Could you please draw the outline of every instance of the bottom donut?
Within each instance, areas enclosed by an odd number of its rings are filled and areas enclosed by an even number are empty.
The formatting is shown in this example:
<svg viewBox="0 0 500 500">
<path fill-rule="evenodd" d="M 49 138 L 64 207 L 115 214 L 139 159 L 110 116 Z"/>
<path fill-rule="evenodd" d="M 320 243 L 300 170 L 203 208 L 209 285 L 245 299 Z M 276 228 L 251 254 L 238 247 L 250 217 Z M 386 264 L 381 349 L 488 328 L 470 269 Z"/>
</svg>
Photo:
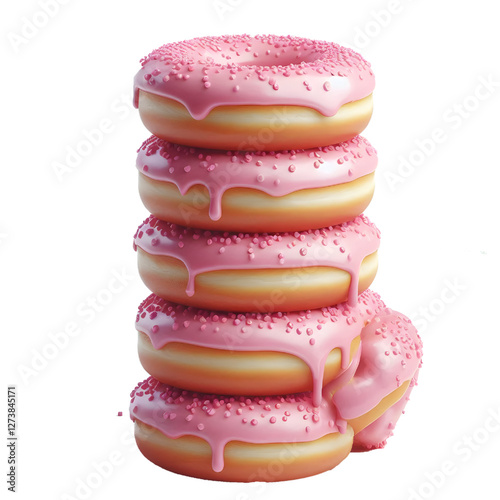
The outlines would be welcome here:
<svg viewBox="0 0 500 500">
<path fill-rule="evenodd" d="M 135 437 L 139 448 L 145 457 L 157 465 L 173 472 L 199 478 L 224 481 L 243 482 L 263 481 L 270 482 L 294 479 L 310 476 L 332 469 L 345 459 L 352 449 L 354 433 L 351 427 L 342 419 L 338 417 L 334 406 L 324 399 L 318 408 L 313 406 L 310 393 L 306 393 L 279 397 L 233 397 L 199 394 L 170 387 L 150 377 L 136 387 L 132 393 L 131 416 L 135 423 Z"/>
</svg>

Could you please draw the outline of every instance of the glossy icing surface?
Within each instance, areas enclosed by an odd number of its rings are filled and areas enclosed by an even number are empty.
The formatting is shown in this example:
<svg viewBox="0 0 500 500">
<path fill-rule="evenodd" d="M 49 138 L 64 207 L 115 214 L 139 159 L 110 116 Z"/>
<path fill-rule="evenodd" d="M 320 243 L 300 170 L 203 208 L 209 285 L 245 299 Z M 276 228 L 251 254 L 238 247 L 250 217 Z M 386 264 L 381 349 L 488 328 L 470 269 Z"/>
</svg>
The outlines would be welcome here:
<svg viewBox="0 0 500 500">
<path fill-rule="evenodd" d="M 320 405 L 324 369 L 327 357 L 332 350 L 338 347 L 341 351 L 343 372 L 349 367 L 351 342 L 360 335 L 366 323 L 385 309 L 385 305 L 378 294 L 368 290 L 359 295 L 356 306 L 352 307 L 344 303 L 332 307 L 300 312 L 263 314 L 259 313 L 238 314 L 234 313 L 209 311 L 175 304 L 152 294 L 140 305 L 136 320 L 136 329 L 148 335 L 155 349 L 160 349 L 170 342 L 180 342 L 198 346 L 225 350 L 244 351 L 270 351 L 281 352 L 293 355 L 304 361 L 310 368 L 313 380 L 313 400 L 316 405 Z"/>
<path fill-rule="evenodd" d="M 221 216 L 221 200 L 225 191 L 234 187 L 258 189 L 272 196 L 283 196 L 302 189 L 326 187 L 346 183 L 373 172 L 377 165 L 376 151 L 367 140 L 360 136 L 339 144 L 306 150 L 271 152 L 239 152 L 204 149 L 177 145 L 152 136 L 139 148 L 136 166 L 140 172 L 150 178 L 175 184 L 183 196 L 193 185 L 203 185 L 208 189 L 210 196 L 209 214 L 211 219 L 218 220 Z"/>
<path fill-rule="evenodd" d="M 384 414 L 365 428 L 360 432 L 356 434 L 354 442 L 355 446 L 355 451 L 377 449 L 383 448 L 387 443 L 387 439 L 393 435 L 393 431 L 409 400 L 413 388 L 416 384 L 416 380 L 418 375 L 418 369 L 416 374 L 402 398 L 392 406 L 386 410 Z"/>
<path fill-rule="evenodd" d="M 354 51 L 334 43 L 287 36 L 261 35 L 253 37 L 248 35 L 230 35 L 226 36 L 200 38 L 167 44 L 155 50 L 141 60 L 141 67 L 134 80 L 134 105 L 138 108 L 139 90 L 173 99 L 183 104 L 194 119 L 204 119 L 214 107 L 228 105 L 296 105 L 312 108 L 326 116 L 333 116 L 343 104 L 364 98 L 372 93 L 375 83 L 370 64 Z"/>
<path fill-rule="evenodd" d="M 420 367 L 422 362 L 422 342 L 414 326 L 407 317 L 390 309 L 386 309 L 363 329 L 361 336 L 361 357 L 359 365 L 353 379 L 334 394 L 333 400 L 341 415 L 346 419 L 353 419 L 365 414 L 376 406 L 385 397 L 402 385 L 405 381 L 412 380 Z"/>
<path fill-rule="evenodd" d="M 349 305 L 356 305 L 358 295 L 358 276 L 363 259 L 379 249 L 380 231 L 363 215 L 349 222 L 317 230 L 302 231 L 293 233 L 257 234 L 230 233 L 187 228 L 165 222 L 151 216 L 139 227 L 134 237 L 134 245 L 153 255 L 162 255 L 177 258 L 185 264 L 189 274 L 186 294 L 191 297 L 195 291 L 195 278 L 198 274 L 210 271 L 236 269 L 270 269 L 324 266 L 336 268 L 346 271 L 352 276 L 349 291 Z"/>
<path fill-rule="evenodd" d="M 199 394 L 165 385 L 150 377 L 143 382 L 138 384 L 131 394 L 130 413 L 132 420 L 137 419 L 159 430 L 168 437 L 173 438 L 190 435 L 199 437 L 207 441 L 212 450 L 212 466 L 215 471 L 221 471 L 224 466 L 224 446 L 231 441 L 238 441 L 250 443 L 279 443 L 312 441 L 332 433 L 345 432 L 347 422 L 337 417 L 335 407 L 323 399 L 318 407 L 314 407 L 309 393 L 297 394 L 280 397 L 234 397 Z"/>
</svg>

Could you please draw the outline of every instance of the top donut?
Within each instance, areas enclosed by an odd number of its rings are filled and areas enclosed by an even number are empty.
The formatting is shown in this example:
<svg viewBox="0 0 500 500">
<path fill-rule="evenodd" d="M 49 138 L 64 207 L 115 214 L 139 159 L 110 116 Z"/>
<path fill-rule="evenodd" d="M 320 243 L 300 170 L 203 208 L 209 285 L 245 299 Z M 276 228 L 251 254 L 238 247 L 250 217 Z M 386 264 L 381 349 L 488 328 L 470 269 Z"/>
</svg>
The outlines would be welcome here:
<svg viewBox="0 0 500 500">
<path fill-rule="evenodd" d="M 371 96 L 375 83 L 370 64 L 354 51 L 334 43 L 287 36 L 262 35 L 258 36 L 234 35 L 228 36 L 199 38 L 164 45 L 143 58 L 134 82 L 134 105 L 138 107 L 144 124 L 155 135 L 166 140 L 190 146 L 222 149 L 270 151 L 280 149 L 308 148 L 325 146 L 351 139 L 365 128 L 371 116 L 372 108 Z"/>
</svg>

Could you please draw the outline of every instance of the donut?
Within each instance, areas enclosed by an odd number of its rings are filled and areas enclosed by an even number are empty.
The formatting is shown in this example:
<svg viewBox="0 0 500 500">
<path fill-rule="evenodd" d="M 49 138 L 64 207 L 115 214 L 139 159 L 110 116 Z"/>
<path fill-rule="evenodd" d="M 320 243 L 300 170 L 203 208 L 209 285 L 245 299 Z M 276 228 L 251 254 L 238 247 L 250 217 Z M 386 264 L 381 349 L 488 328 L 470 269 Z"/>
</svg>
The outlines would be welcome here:
<svg viewBox="0 0 500 500">
<path fill-rule="evenodd" d="M 272 482 L 306 477 L 331 469 L 340 463 L 351 451 L 354 432 L 337 414 L 334 406 L 324 398 L 319 407 L 314 407 L 309 393 L 272 397 L 218 396 L 196 393 L 166 385 L 151 377 L 137 385 L 131 394 L 130 415 L 134 422 L 136 442 L 143 455 L 157 465 L 173 472 L 204 479 L 245 482 L 258 481 Z"/>
<path fill-rule="evenodd" d="M 353 378 L 345 385 L 334 392 L 332 399 L 339 413 L 349 424 L 355 433 L 354 444 L 357 449 L 369 449 L 382 447 L 389 436 L 396 421 L 403 410 L 412 387 L 416 384 L 418 373 L 422 363 L 422 342 L 414 326 L 407 317 L 390 309 L 386 309 L 371 321 L 361 332 L 361 352 L 360 361 Z M 373 427 L 367 428 L 374 423 Z"/>
<path fill-rule="evenodd" d="M 347 140 L 362 132 L 368 123 L 372 113 L 372 94 L 375 83 L 369 63 L 353 50 L 328 42 L 288 36 L 266 36 L 231 35 L 225 36 L 200 38 L 163 45 L 141 60 L 141 68 L 134 79 L 134 102 L 147 129 L 156 136 L 171 142 L 203 148 L 271 151 L 326 146 Z"/>
<path fill-rule="evenodd" d="M 152 292 L 169 301 L 206 309 L 245 312 L 283 312 L 321 308 L 348 300 L 350 305 L 356 305 L 358 294 L 369 287 L 377 271 L 377 252 L 380 240 L 380 231 L 364 216 L 359 216 L 349 222 L 321 229 L 289 233 L 233 233 L 187 228 L 149 217 L 138 229 L 134 238 L 134 247 L 137 251 L 139 272 L 143 282 Z"/>
<path fill-rule="evenodd" d="M 386 307 L 378 294 L 368 290 L 359 295 L 355 308 L 343 303 L 337 306 L 300 312 L 267 314 L 214 312 L 175 304 L 152 294 L 140 305 L 136 320 L 139 357 L 144 369 L 156 379 L 167 384 L 198 392 L 238 395 L 284 394 L 311 391 L 314 404 L 319 405 L 321 401 L 322 387 L 341 375 L 349 368 L 358 351 L 360 335 L 365 325 Z"/>
<path fill-rule="evenodd" d="M 173 144 L 153 136 L 143 143 L 138 152 L 139 190 L 142 201 L 148 210 L 159 219 L 186 226 L 215 230 L 246 232 L 282 232 L 321 228 L 350 220 L 361 214 L 371 201 L 374 189 L 374 173 L 377 163 L 376 152 L 366 139 L 358 136 L 340 144 L 317 148 L 266 153 L 261 151 L 255 153 L 212 150 L 189 147 Z"/>
</svg>

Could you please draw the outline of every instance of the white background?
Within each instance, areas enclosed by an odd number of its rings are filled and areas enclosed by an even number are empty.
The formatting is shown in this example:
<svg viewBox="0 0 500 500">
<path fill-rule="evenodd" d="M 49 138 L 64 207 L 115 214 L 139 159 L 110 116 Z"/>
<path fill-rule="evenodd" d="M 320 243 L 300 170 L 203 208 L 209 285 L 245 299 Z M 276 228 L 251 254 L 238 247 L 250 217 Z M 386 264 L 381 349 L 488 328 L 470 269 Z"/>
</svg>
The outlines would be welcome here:
<svg viewBox="0 0 500 500">
<path fill-rule="evenodd" d="M 500 413 L 498 300 L 499 256 L 498 216 L 500 87 L 498 10 L 491 0 L 469 2 L 421 0 L 360 0 L 353 2 L 307 0 L 140 1 L 65 0 L 44 17 L 39 0 L 8 2 L 2 9 L 1 137 L 2 143 L 0 243 L 2 334 L 2 392 L 9 383 L 18 385 L 18 499 L 115 498 L 196 498 L 230 500 L 283 498 L 296 499 L 318 492 L 331 498 L 411 499 L 420 498 L 452 499 L 498 495 L 500 427 L 488 416 Z M 148 135 L 131 103 L 132 80 L 142 56 L 163 43 L 200 36 L 242 32 L 289 34 L 339 42 L 359 50 L 372 63 L 377 79 L 375 116 L 364 134 L 380 152 L 377 192 L 367 213 L 383 231 L 379 273 L 373 286 L 390 306 L 415 318 L 426 348 L 420 382 L 386 450 L 351 456 L 336 469 L 316 477 L 284 483 L 243 485 L 201 481 L 164 472 L 142 457 L 131 440 L 132 425 L 128 417 L 128 395 L 136 382 L 146 377 L 137 358 L 134 322 L 137 305 L 148 294 L 136 271 L 131 235 L 147 214 L 136 194 L 135 151 Z M 58 176 L 53 165 L 66 162 L 68 147 L 76 149 L 89 131 L 103 125 L 108 130 L 77 166 Z M 105 291 L 116 273 L 126 284 L 112 295 Z M 92 296 L 110 301 L 90 314 Z M 115 464 L 96 473 L 96 464 L 112 460 Z M 52 345 L 55 338 L 68 339 L 57 352 Z M 0 456 L 6 473 L 7 447 Z M 77 327 L 70 338 L 60 332 Z M 403 158 L 414 163 L 402 171 Z M 390 174 L 401 182 L 391 188 Z M 428 153 L 417 153 L 419 140 Z M 440 145 L 428 142 L 439 135 Z"/>
</svg>

